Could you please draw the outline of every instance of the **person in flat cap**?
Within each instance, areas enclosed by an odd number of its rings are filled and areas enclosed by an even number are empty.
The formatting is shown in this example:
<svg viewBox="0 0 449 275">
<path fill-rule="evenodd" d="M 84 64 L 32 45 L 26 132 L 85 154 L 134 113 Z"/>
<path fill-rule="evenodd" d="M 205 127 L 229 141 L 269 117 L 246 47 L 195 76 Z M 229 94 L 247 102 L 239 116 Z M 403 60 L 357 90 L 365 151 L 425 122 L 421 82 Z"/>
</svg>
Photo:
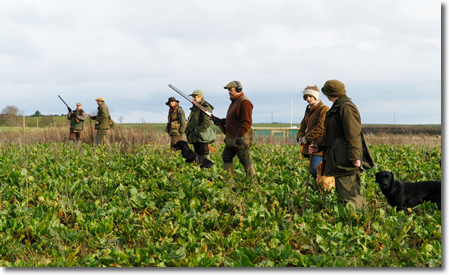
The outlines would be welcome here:
<svg viewBox="0 0 449 275">
<path fill-rule="evenodd" d="M 183 135 L 185 131 L 187 124 L 185 114 L 183 110 L 179 104 L 179 100 L 174 97 L 170 97 L 166 103 L 169 107 L 168 117 L 168 121 L 166 127 L 166 131 L 169 135 L 171 140 L 170 144 L 170 148 L 172 148 L 171 146 L 175 144 L 179 141 L 183 139 Z"/>
<path fill-rule="evenodd" d="M 193 105 L 190 109 L 191 110 L 186 128 L 186 133 L 188 142 L 194 146 L 194 151 L 200 155 L 210 160 L 210 155 L 209 144 L 217 140 L 215 133 L 211 126 L 212 126 L 212 122 L 211 118 L 207 114 L 200 110 L 197 106 Z M 200 90 L 196 90 L 188 96 L 192 96 L 192 99 L 212 114 L 213 106 L 204 99 L 204 92 Z"/>
<path fill-rule="evenodd" d="M 360 192 L 361 188 L 360 179 L 362 151 L 361 132 L 361 119 L 360 114 L 356 106 L 346 94 L 345 86 L 341 81 L 335 80 L 327 80 L 321 90 L 333 104 L 330 109 L 326 114 L 324 125 L 324 137 L 315 145 L 313 144 L 309 146 L 309 152 L 314 153 L 319 151 L 323 151 L 323 175 L 335 177 L 336 190 L 343 204 L 352 203 L 356 208 L 360 209 L 362 205 L 362 198 Z"/>
<path fill-rule="evenodd" d="M 230 177 L 234 177 L 234 165 L 233 160 L 236 155 L 244 168 L 247 176 L 255 176 L 255 169 L 250 154 L 251 153 L 250 148 L 253 142 L 252 117 L 253 104 L 246 95 L 245 96 L 242 90 L 242 84 L 238 81 L 231 81 L 223 88 L 228 90 L 231 102 L 226 117 L 227 118 L 214 120 L 214 124 L 218 125 L 221 121 L 222 125 L 226 125 L 225 147 L 222 154 L 223 164 L 223 169 L 227 172 Z"/>
<path fill-rule="evenodd" d="M 81 108 L 83 107 L 82 103 L 77 103 L 76 105 L 76 109 L 70 112 L 70 108 L 67 115 L 67 119 L 70 120 L 70 129 L 69 140 L 71 141 L 75 141 L 81 142 L 81 133 L 83 130 L 83 125 L 85 120 L 87 116 L 86 112 Z"/>
<path fill-rule="evenodd" d="M 112 120 L 110 116 L 108 107 L 105 103 L 105 99 L 102 97 L 100 97 L 94 100 L 97 102 L 98 107 L 97 108 L 97 115 L 95 116 L 89 116 L 90 118 L 95 120 L 95 128 L 97 131 L 95 138 L 96 144 L 109 144 L 109 142 L 106 136 L 107 130 L 109 130 L 113 124 Z"/>
<path fill-rule="evenodd" d="M 319 94 L 319 88 L 316 86 L 307 86 L 302 92 L 303 99 L 308 103 L 306 108 L 304 118 L 302 119 L 300 129 L 298 130 L 296 138 L 298 142 L 302 147 L 301 153 L 305 158 L 310 159 L 310 173 L 316 182 L 317 176 L 317 167 L 322 161 L 323 152 L 317 152 L 310 155 L 308 148 L 313 142 L 313 144 L 322 139 L 324 131 L 324 124 L 326 113 L 329 109 L 320 99 Z"/>
</svg>

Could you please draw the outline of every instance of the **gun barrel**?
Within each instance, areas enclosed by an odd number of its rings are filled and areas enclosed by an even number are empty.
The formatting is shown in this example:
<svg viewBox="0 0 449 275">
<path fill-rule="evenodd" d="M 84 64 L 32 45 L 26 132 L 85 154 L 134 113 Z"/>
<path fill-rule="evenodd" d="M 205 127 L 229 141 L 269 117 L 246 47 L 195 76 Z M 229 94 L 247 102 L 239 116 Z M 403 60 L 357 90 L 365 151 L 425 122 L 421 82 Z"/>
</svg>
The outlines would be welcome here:
<svg viewBox="0 0 449 275">
<path fill-rule="evenodd" d="M 68 107 L 69 107 L 67 103 L 58 95 L 58 96 L 64 104 Z"/>
<path fill-rule="evenodd" d="M 211 117 L 212 117 L 212 114 L 206 109 L 202 106 L 196 102 L 194 101 L 178 89 L 171 84 L 169 84 L 169 87 L 175 91 L 183 97 L 189 101 L 196 106 L 205 113 Z"/>
</svg>

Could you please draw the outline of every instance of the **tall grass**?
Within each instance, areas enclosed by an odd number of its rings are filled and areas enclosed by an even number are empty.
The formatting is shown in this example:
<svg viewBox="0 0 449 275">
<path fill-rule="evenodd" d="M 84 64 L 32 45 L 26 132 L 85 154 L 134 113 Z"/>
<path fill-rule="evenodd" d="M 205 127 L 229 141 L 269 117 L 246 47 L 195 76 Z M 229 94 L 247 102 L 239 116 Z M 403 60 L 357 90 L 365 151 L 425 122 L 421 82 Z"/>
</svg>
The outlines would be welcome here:
<svg viewBox="0 0 449 275">
<path fill-rule="evenodd" d="M 127 145 L 140 144 L 170 144 L 170 137 L 165 133 L 154 127 L 150 124 L 144 124 L 139 127 L 132 127 L 124 125 L 116 124 L 107 134 L 110 143 L 114 143 Z M 0 143 L 25 143 L 23 144 L 35 143 L 68 142 L 69 133 L 69 129 L 66 125 L 65 127 L 48 127 L 36 129 L 29 129 L 25 132 L 19 128 L 14 130 L 2 130 L 0 133 Z M 414 145 L 421 144 L 433 147 L 441 147 L 441 136 L 425 134 L 411 134 L 407 135 L 399 134 L 390 134 L 383 132 L 375 134 L 365 134 L 365 139 L 369 145 L 377 145 L 381 144 L 390 145 Z M 257 135 L 254 140 L 255 143 L 260 144 L 289 145 L 295 144 L 289 137 L 267 136 Z M 82 143 L 93 143 L 96 130 L 87 123 L 84 130 L 81 134 L 81 139 Z M 218 145 L 223 143 L 225 135 L 217 132 L 217 141 L 213 144 Z"/>
</svg>

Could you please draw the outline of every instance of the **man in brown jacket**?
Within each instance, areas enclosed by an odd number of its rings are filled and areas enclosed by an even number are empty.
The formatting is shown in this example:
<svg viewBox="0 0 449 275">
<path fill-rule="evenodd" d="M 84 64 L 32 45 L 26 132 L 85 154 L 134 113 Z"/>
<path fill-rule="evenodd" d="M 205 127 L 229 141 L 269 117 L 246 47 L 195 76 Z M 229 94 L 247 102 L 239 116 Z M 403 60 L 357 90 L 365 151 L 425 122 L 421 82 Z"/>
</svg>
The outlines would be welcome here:
<svg viewBox="0 0 449 275">
<path fill-rule="evenodd" d="M 225 119 L 221 119 L 221 121 L 226 127 L 225 147 L 222 154 L 223 163 L 223 168 L 227 171 L 230 177 L 234 177 L 234 169 L 233 158 L 237 155 L 245 170 L 247 176 L 251 176 L 255 175 L 255 170 L 250 155 L 250 149 L 253 139 L 253 132 L 251 128 L 252 124 L 252 112 L 253 106 L 248 97 L 246 97 L 242 91 L 242 84 L 238 81 L 232 81 L 223 88 L 228 90 L 231 102 Z M 219 120 L 214 120 L 214 124 L 218 125 Z"/>
<path fill-rule="evenodd" d="M 362 199 L 360 193 L 361 186 L 360 179 L 362 150 L 361 139 L 361 118 L 358 110 L 356 106 L 347 96 L 344 84 L 337 80 L 329 80 L 323 86 L 322 91 L 333 104 L 330 110 L 327 112 L 324 125 L 324 135 L 322 140 L 315 145 L 309 145 L 309 152 L 324 151 L 323 160 L 323 174 L 326 176 L 335 176 L 336 189 L 344 205 L 349 201 L 359 209 L 362 205 Z"/>
</svg>

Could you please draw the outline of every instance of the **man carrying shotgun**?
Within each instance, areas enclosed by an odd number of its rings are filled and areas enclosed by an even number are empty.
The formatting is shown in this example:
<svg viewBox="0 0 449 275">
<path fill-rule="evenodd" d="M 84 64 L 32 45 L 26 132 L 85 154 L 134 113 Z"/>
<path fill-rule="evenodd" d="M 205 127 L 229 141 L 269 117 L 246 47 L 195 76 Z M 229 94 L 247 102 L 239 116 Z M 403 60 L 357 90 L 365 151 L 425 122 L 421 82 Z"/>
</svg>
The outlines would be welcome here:
<svg viewBox="0 0 449 275">
<path fill-rule="evenodd" d="M 76 105 L 76 109 L 74 110 L 67 106 L 68 110 L 67 119 L 70 120 L 70 130 L 69 139 L 70 141 L 74 141 L 76 140 L 80 142 L 81 140 L 80 135 L 83 129 L 83 123 L 87 116 L 86 112 L 82 109 L 82 103 L 77 103 Z"/>
</svg>

